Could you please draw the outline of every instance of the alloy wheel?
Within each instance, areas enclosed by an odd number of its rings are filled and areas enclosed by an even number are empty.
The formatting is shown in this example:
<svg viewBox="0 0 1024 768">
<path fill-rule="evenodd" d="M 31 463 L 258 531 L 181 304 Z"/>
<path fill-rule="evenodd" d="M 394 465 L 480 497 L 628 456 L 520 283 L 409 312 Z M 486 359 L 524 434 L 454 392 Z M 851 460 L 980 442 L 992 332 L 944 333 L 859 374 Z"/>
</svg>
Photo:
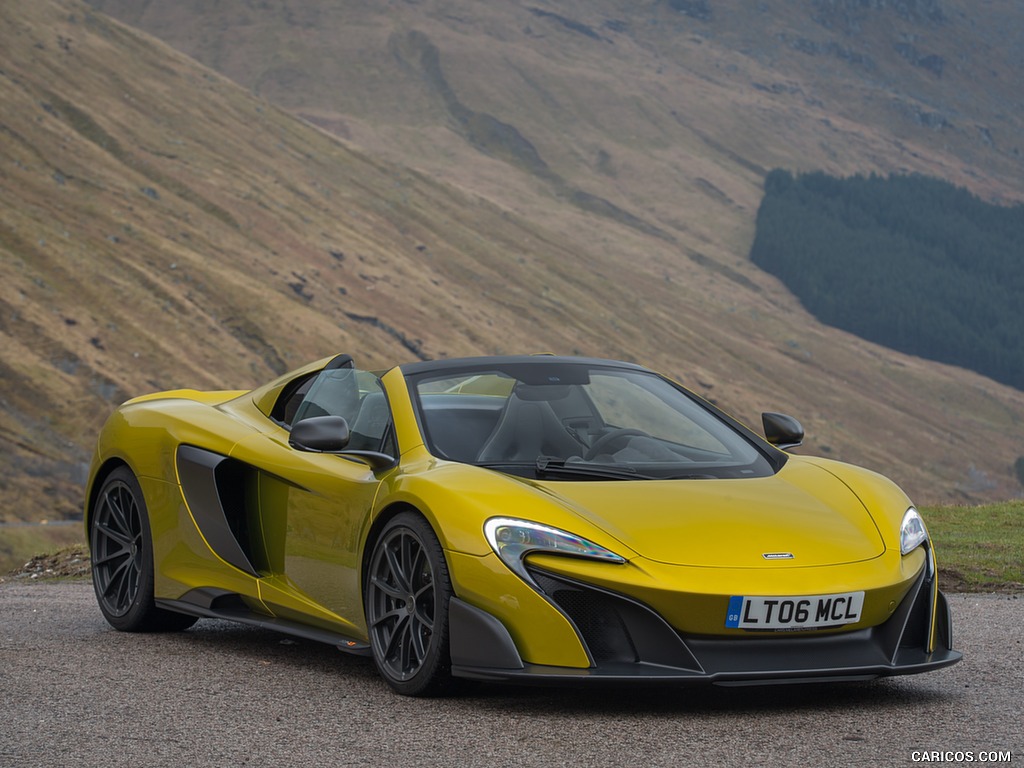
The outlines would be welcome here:
<svg viewBox="0 0 1024 768">
<path fill-rule="evenodd" d="M 143 565 L 143 529 L 139 504 L 132 490 L 125 482 L 118 480 L 107 485 L 96 509 L 92 533 L 92 570 L 97 594 L 107 612 L 114 617 L 124 616 L 136 604 Z"/>
</svg>

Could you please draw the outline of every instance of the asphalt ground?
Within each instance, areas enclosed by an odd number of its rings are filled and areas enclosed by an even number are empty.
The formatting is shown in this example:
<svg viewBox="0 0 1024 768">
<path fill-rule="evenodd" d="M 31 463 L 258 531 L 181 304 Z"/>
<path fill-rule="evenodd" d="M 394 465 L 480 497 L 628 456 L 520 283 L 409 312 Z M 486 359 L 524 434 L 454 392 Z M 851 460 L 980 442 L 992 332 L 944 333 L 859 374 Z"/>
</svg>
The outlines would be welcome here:
<svg viewBox="0 0 1024 768">
<path fill-rule="evenodd" d="M 220 621 L 203 620 L 188 632 L 169 635 L 131 635 L 111 630 L 101 618 L 88 581 L 12 582 L 0 583 L 0 766 L 416 766 L 769 766 L 965 764 L 987 762 L 1024 764 L 1022 701 L 1024 690 L 1024 600 L 1012 595 L 951 595 L 956 647 L 966 654 L 959 666 L 928 674 L 865 683 L 744 688 L 602 689 L 577 690 L 473 686 L 456 698 L 426 700 L 397 697 L 377 676 L 370 660 L 348 656 L 326 646 Z"/>
</svg>

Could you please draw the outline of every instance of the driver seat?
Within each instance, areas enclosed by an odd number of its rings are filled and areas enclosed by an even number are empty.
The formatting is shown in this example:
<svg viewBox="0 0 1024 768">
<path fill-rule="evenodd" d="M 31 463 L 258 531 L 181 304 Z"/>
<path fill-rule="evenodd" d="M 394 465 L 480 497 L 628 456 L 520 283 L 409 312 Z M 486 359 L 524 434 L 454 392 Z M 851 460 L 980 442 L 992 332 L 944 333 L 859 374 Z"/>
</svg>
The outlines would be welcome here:
<svg viewBox="0 0 1024 768">
<path fill-rule="evenodd" d="M 477 460 L 481 462 L 506 461 L 534 461 L 542 454 L 565 458 L 579 454 L 582 447 L 569 433 L 558 418 L 547 401 L 522 400 L 513 391 L 496 426 L 481 448 Z"/>
</svg>

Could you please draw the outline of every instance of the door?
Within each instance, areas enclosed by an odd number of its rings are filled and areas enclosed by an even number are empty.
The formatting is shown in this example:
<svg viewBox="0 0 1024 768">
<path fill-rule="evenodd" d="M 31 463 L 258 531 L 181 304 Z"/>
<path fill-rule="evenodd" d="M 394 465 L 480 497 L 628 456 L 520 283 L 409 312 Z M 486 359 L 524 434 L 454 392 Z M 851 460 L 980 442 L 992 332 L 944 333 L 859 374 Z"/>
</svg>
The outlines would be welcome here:
<svg viewBox="0 0 1024 768">
<path fill-rule="evenodd" d="M 287 444 L 291 425 L 305 418 L 326 415 L 342 416 L 350 424 L 350 449 L 385 450 L 390 428 L 390 412 L 379 381 L 374 375 L 348 367 L 329 367 L 314 375 L 309 386 L 290 388 L 283 396 L 296 400 L 274 412 L 293 414 L 266 433 L 238 442 L 231 456 L 256 468 L 260 526 L 266 575 L 260 581 L 261 599 L 277 616 L 322 626 L 360 638 L 366 635 L 360 584 L 360 549 L 381 480 L 365 461 L 350 456 L 302 452 Z"/>
</svg>

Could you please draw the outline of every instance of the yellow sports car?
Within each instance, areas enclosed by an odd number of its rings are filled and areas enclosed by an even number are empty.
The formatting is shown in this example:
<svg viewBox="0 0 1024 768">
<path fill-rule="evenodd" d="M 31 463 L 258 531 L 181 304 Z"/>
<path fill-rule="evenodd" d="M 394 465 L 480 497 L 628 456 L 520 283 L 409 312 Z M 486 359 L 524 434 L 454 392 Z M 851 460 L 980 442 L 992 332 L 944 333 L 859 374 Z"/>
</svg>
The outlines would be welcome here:
<svg viewBox="0 0 1024 768">
<path fill-rule="evenodd" d="M 521 683 L 587 684 L 604 682 L 749 684 L 871 678 L 928 671 L 955 663 L 949 609 L 938 587 L 932 546 L 921 517 L 901 489 L 875 473 L 833 461 L 788 454 L 804 437 L 798 421 L 778 413 L 762 415 L 767 441 L 677 384 L 638 365 L 604 360 L 547 356 L 488 357 L 418 362 L 379 372 L 358 371 L 349 355 L 316 362 L 251 392 L 178 390 L 135 398 L 119 408 L 103 427 L 93 460 L 85 512 L 98 605 L 111 626 L 128 631 L 185 629 L 202 616 L 243 622 L 333 644 L 343 651 L 372 656 L 381 675 L 399 694 L 424 695 L 443 690 L 453 677 Z"/>
</svg>

